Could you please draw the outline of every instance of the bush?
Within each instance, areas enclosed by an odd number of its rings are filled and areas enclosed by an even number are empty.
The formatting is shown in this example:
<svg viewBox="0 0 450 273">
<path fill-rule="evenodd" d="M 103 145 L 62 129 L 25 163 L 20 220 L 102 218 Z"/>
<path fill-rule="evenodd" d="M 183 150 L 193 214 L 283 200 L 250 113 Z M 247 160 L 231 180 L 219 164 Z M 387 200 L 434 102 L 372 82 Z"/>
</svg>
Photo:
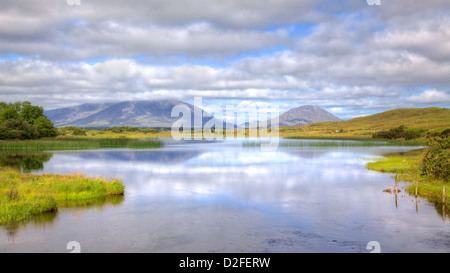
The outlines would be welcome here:
<svg viewBox="0 0 450 273">
<path fill-rule="evenodd" d="M 405 132 L 404 136 L 405 140 L 410 140 L 424 136 L 424 133 L 427 131 L 424 129 L 410 129 L 406 131 Z"/>
<path fill-rule="evenodd" d="M 13 131 L 3 126 L 0 126 L 0 139 L 7 140 L 11 140 L 16 139 L 16 136 Z"/>
<path fill-rule="evenodd" d="M 6 128 L 6 129 L 11 131 L 16 137 L 14 138 L 23 139 L 36 139 L 39 137 L 39 133 L 37 129 L 36 128 L 25 121 L 19 118 L 11 118 L 1 123 L 2 127 Z"/>
<path fill-rule="evenodd" d="M 387 131 L 383 131 L 377 132 L 372 135 L 372 138 L 393 139 L 403 138 L 406 140 L 410 140 L 424 136 L 424 133 L 427 131 L 424 129 L 406 129 L 406 127 L 402 125 L 398 127 L 391 129 Z"/>
<path fill-rule="evenodd" d="M 86 136 L 86 131 L 82 129 L 78 128 L 74 128 L 72 134 L 78 136 Z"/>
<path fill-rule="evenodd" d="M 442 179 L 445 181 L 449 181 L 450 177 L 450 138 L 446 137 L 446 138 L 435 137 L 429 141 L 429 147 L 426 152 L 422 156 L 421 163 L 422 165 L 421 170 L 423 174 L 429 177 L 438 179 Z"/>
</svg>

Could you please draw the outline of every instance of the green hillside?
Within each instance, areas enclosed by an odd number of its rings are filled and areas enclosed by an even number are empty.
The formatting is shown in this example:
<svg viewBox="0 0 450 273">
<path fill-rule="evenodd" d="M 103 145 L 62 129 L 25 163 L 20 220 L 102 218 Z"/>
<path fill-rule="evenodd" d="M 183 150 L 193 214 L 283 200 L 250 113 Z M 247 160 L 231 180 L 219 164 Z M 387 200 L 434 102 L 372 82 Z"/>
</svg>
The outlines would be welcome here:
<svg viewBox="0 0 450 273">
<path fill-rule="evenodd" d="M 286 136 L 298 134 L 324 133 L 356 134 L 368 135 L 373 132 L 395 128 L 403 125 L 409 128 L 433 129 L 440 128 L 450 128 L 450 109 L 434 107 L 428 108 L 416 108 L 396 109 L 368 116 L 356 118 L 350 120 L 334 122 L 324 122 L 292 127 L 280 127 L 281 134 Z"/>
</svg>

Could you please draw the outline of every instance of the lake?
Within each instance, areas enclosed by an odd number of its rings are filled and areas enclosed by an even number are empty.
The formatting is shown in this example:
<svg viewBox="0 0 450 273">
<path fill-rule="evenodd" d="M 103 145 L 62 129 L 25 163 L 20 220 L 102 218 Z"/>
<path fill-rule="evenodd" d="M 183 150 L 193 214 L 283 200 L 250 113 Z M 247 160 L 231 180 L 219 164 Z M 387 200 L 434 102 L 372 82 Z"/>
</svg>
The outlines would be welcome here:
<svg viewBox="0 0 450 273">
<path fill-rule="evenodd" d="M 125 196 L 105 203 L 71 208 L 61 208 L 55 213 L 46 213 L 22 224 L 0 227 L 0 252 L 70 252 L 66 245 L 72 241 L 79 242 L 82 252 L 250 252 L 255 253 L 286 252 L 370 252 L 366 247 L 370 241 L 378 241 L 382 252 L 450 252 L 450 221 L 437 212 L 435 207 L 420 197 L 417 201 L 403 190 L 397 196 L 382 191 L 394 185 L 393 175 L 368 170 L 365 166 L 369 159 L 381 157 L 383 153 L 408 151 L 419 147 L 376 146 L 372 147 L 313 147 L 306 145 L 281 147 L 273 151 L 263 151 L 258 147 L 242 145 L 240 138 L 221 141 L 202 141 L 176 142 L 167 140 L 165 147 L 154 149 L 113 149 L 74 151 L 57 151 L 44 154 L 41 162 L 26 165 L 34 173 L 65 173 L 78 171 L 89 176 L 120 177 L 125 185 Z M 312 143 L 317 140 L 280 140 Z"/>
</svg>

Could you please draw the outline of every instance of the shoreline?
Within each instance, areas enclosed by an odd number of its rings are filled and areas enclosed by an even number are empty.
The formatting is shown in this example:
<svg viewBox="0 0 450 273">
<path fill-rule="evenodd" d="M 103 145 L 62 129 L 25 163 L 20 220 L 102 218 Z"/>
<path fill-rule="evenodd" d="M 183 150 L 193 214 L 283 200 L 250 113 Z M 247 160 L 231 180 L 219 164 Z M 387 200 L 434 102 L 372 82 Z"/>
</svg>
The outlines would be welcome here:
<svg viewBox="0 0 450 273">
<path fill-rule="evenodd" d="M 385 154 L 383 158 L 377 159 L 366 164 L 367 169 L 379 172 L 392 174 L 398 181 L 404 182 L 406 187 L 405 190 L 409 195 L 420 197 L 427 199 L 430 203 L 434 204 L 436 208 L 442 212 L 445 208 L 445 214 L 449 215 L 450 209 L 450 197 L 448 193 L 444 195 L 443 191 L 445 191 L 444 186 L 449 193 L 450 189 L 450 183 L 441 179 L 435 179 L 422 175 L 420 168 L 421 164 L 420 162 L 422 155 L 427 149 L 418 149 L 403 153 Z"/>
</svg>

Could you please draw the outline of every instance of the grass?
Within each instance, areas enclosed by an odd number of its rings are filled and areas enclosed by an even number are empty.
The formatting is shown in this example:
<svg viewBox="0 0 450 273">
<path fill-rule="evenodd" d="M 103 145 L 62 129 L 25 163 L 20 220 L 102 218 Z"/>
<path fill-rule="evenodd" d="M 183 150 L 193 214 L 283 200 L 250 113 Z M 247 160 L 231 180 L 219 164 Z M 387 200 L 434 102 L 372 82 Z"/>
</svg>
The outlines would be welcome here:
<svg viewBox="0 0 450 273">
<path fill-rule="evenodd" d="M 163 142 L 153 138 L 149 139 L 114 138 L 104 138 L 82 137 L 59 137 L 61 138 L 33 140 L 6 140 L 0 141 L 0 151 L 33 151 L 56 150 L 73 150 L 90 149 L 113 148 L 157 148 L 163 146 Z"/>
<path fill-rule="evenodd" d="M 370 138 L 364 138 L 366 139 L 347 137 L 349 138 L 338 138 L 316 137 L 287 137 L 283 139 L 300 140 L 316 140 L 314 141 L 283 141 L 279 143 L 279 147 L 362 147 L 385 146 L 419 146 L 426 145 L 426 142 L 413 140 L 411 141 L 403 141 L 397 140 L 393 141 L 383 140 L 378 140 Z M 242 146 L 249 147 L 255 147 L 261 145 L 262 141 L 245 141 Z"/>
<path fill-rule="evenodd" d="M 401 155 L 397 154 L 388 154 L 383 158 L 377 159 L 373 162 L 367 162 L 367 168 L 369 169 L 381 172 L 398 174 L 398 180 L 407 182 L 406 190 L 410 195 L 415 195 L 416 183 L 417 182 L 418 191 L 418 196 L 426 198 L 438 208 L 443 206 L 442 198 L 443 196 L 443 185 L 446 189 L 445 208 L 446 212 L 450 211 L 450 183 L 446 181 L 435 179 L 422 175 L 421 170 L 421 163 L 420 161 L 423 150 L 416 150 L 409 153 L 405 153 Z"/>
<path fill-rule="evenodd" d="M 440 128 L 450 128 L 450 109 L 434 107 L 428 108 L 418 108 L 396 109 L 368 116 L 356 118 L 348 120 L 335 122 L 323 122 L 298 126 L 284 127 L 280 127 L 280 136 L 285 137 L 295 136 L 312 137 L 362 137 L 360 138 L 370 137 L 374 133 L 379 131 L 392 129 L 403 125 L 410 129 L 419 128 L 429 130 Z"/>
<path fill-rule="evenodd" d="M 109 180 L 99 177 L 98 178 L 86 177 L 80 174 L 57 175 L 51 174 L 36 175 L 34 174 L 24 174 L 12 168 L 0 168 L 0 225 L 24 221 L 36 215 L 46 212 L 56 211 L 60 207 L 69 207 L 74 205 L 94 203 L 100 200 L 104 200 L 113 196 L 120 196 L 124 194 L 124 186 L 120 180 L 115 179 Z"/>
</svg>

